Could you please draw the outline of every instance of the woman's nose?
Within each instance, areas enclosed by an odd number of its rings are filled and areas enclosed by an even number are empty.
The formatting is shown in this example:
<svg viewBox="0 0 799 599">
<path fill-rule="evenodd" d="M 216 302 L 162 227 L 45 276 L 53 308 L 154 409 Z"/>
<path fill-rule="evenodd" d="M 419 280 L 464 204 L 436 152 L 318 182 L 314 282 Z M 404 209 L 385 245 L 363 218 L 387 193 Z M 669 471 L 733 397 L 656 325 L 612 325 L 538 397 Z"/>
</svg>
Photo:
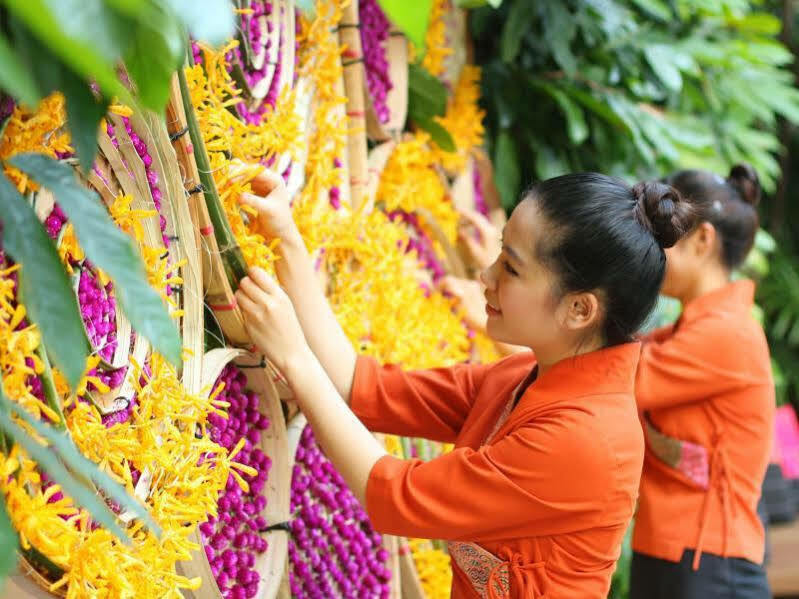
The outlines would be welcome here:
<svg viewBox="0 0 799 599">
<path fill-rule="evenodd" d="M 487 289 L 492 290 L 495 288 L 495 278 L 494 273 L 496 265 L 498 260 L 491 264 L 492 265 L 485 269 L 481 272 L 479 277 L 481 281 Z"/>
</svg>

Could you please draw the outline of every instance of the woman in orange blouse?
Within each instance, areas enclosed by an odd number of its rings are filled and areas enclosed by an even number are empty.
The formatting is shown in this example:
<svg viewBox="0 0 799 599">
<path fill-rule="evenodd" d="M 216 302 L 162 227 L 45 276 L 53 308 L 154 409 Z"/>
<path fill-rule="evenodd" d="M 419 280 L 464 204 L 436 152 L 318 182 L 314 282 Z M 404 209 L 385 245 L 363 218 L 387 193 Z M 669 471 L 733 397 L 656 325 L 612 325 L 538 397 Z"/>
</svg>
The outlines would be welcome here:
<svg viewBox="0 0 799 599">
<path fill-rule="evenodd" d="M 749 165 L 737 165 L 726 179 L 701 171 L 680 171 L 667 179 L 696 211 L 700 224 L 667 252 L 667 271 L 662 292 L 683 302 L 683 314 L 675 325 L 656 331 L 645 339 L 636 382 L 636 396 L 645 429 L 646 452 L 633 540 L 634 555 L 631 572 L 631 599 L 671 599 L 714 598 L 764 599 L 771 596 L 763 569 L 764 531 L 756 509 L 771 447 L 775 402 L 768 347 L 763 331 L 752 315 L 754 284 L 748 280 L 731 281 L 731 275 L 751 249 L 758 226 L 756 206 L 760 193 L 757 175 Z"/>
<path fill-rule="evenodd" d="M 312 264 L 290 215 L 288 198 L 280 177 L 269 174 L 257 182 L 265 198 L 250 196 L 244 200 L 259 211 L 262 229 L 281 240 L 276 271 L 282 287 L 258 268 L 242 281 L 237 297 L 253 341 L 285 375 L 321 446 L 366 508 L 376 529 L 389 534 L 449 540 L 454 565 L 453 598 L 605 598 L 625 530 L 633 513 L 643 457 L 643 441 L 632 391 L 640 347 L 630 337 L 653 306 L 665 269 L 664 247 L 673 244 L 685 228 L 685 207 L 671 187 L 657 183 L 629 187 L 619 180 L 596 174 L 569 175 L 542 182 L 527 192 L 505 227 L 502 254 L 484 274 L 489 332 L 495 339 L 534 349 L 491 365 L 466 365 L 410 373 L 357 356 L 317 284 Z M 391 458 L 368 430 L 454 442 L 455 450 L 429 462 Z"/>
</svg>

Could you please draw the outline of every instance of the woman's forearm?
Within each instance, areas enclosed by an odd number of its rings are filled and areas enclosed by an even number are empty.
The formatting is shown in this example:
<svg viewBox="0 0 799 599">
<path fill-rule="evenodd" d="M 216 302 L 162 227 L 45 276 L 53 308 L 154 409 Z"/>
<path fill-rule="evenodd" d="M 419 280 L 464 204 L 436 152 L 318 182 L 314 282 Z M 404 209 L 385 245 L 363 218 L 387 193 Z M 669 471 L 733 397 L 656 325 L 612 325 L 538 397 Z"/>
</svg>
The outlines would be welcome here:
<svg viewBox="0 0 799 599">
<path fill-rule="evenodd" d="M 360 502 L 366 507 L 366 492 L 369 475 L 374 465 L 387 452 L 346 405 L 320 363 L 312 354 L 296 357 L 287 367 L 287 375 L 297 402 L 312 428 L 317 441 Z"/>
<path fill-rule="evenodd" d="M 348 403 L 353 380 L 357 354 L 338 322 L 319 282 L 312 260 L 301 237 L 297 234 L 282 239 L 277 250 L 281 258 L 275 264 L 278 279 L 291 300 L 308 343 L 313 352 L 340 396 Z"/>
</svg>

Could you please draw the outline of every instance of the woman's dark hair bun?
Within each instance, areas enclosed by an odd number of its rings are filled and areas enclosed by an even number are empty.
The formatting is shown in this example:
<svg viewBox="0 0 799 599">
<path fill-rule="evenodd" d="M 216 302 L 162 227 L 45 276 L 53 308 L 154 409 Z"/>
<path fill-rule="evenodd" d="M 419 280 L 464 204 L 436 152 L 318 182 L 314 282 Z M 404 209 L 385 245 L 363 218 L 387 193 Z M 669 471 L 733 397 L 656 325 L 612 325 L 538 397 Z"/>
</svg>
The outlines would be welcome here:
<svg viewBox="0 0 799 599">
<path fill-rule="evenodd" d="M 650 181 L 639 183 L 633 186 L 632 191 L 635 201 L 634 212 L 636 219 L 646 230 L 650 232 L 661 247 L 665 249 L 673 246 L 693 225 L 692 210 L 675 188 L 660 182 Z"/>
<path fill-rule="evenodd" d="M 761 197 L 761 189 L 759 179 L 756 171 L 749 163 L 741 163 L 733 166 L 727 179 L 728 183 L 737 190 L 742 201 L 753 206 L 757 206 Z"/>
</svg>

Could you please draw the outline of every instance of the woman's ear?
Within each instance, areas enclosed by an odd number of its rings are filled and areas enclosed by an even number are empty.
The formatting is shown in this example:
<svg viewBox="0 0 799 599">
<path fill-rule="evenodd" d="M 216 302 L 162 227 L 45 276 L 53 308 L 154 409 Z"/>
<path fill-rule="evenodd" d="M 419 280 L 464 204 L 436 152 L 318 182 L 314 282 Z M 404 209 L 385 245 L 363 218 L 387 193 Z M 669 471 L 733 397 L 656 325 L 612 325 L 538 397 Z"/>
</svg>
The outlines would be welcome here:
<svg viewBox="0 0 799 599">
<path fill-rule="evenodd" d="M 718 235 L 715 227 L 710 222 L 704 221 L 698 225 L 689 238 L 692 249 L 695 255 L 700 258 L 704 258 L 715 253 L 717 250 Z"/>
<path fill-rule="evenodd" d="M 600 302 L 596 293 L 592 291 L 588 292 L 571 293 L 564 296 L 561 301 L 557 311 L 557 315 L 562 327 L 568 330 L 576 332 L 584 332 L 596 326 L 600 319 Z"/>
</svg>

